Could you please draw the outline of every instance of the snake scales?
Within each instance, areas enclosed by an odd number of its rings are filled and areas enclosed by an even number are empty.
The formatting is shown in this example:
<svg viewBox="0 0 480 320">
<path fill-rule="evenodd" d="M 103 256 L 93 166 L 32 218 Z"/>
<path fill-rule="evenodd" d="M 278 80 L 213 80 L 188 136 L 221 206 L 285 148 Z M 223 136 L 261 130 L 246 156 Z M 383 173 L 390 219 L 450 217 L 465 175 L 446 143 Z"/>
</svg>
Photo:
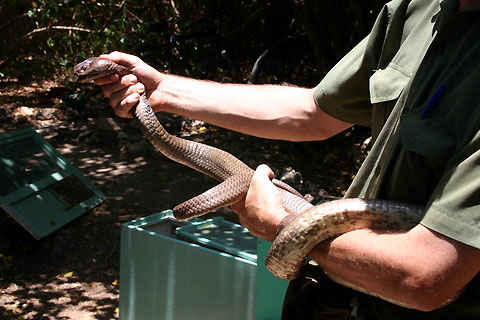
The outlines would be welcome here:
<svg viewBox="0 0 480 320">
<path fill-rule="evenodd" d="M 304 258 L 317 243 L 335 235 L 362 228 L 401 229 L 411 228 L 418 223 L 423 215 L 423 208 L 389 201 L 360 199 L 350 199 L 338 200 L 317 206 L 313 206 L 291 187 L 279 181 L 273 180 L 281 194 L 286 211 L 295 216 L 275 239 L 265 261 L 267 268 L 276 276 L 283 279 L 290 280 L 297 277 Z M 161 152 L 170 159 L 191 167 L 220 181 L 219 185 L 175 207 L 173 211 L 176 218 L 182 220 L 189 219 L 237 202 L 247 191 L 254 171 L 237 158 L 223 150 L 170 135 L 158 121 L 144 92 L 135 109 L 135 115 L 146 138 Z M 75 66 L 74 73 L 80 82 L 84 82 L 115 73 L 122 75 L 133 73 L 130 69 L 105 59 L 89 58 Z M 356 286 L 334 279 L 352 287 Z M 361 291 L 366 291 L 361 288 L 355 288 Z"/>
</svg>

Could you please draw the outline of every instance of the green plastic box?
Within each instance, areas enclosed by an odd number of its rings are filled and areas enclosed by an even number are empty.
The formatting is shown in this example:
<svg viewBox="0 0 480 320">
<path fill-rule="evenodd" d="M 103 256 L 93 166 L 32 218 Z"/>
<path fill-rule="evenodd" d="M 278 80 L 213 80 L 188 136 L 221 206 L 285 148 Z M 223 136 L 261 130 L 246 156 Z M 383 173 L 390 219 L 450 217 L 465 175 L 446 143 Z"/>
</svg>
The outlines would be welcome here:
<svg viewBox="0 0 480 320">
<path fill-rule="evenodd" d="M 0 206 L 37 239 L 45 237 L 106 200 L 106 196 L 84 176 L 32 128 L 28 128 L 0 135 Z"/>
<path fill-rule="evenodd" d="M 120 284 L 120 319 L 127 320 L 140 319 L 144 320 L 153 319 L 175 320 L 188 319 L 235 319 L 242 320 L 255 319 L 256 263 L 250 260 L 198 244 L 176 233 L 178 227 L 203 223 L 198 219 L 188 223 L 179 222 L 171 216 L 171 210 L 127 223 L 122 226 Z M 209 230 L 213 230 L 220 221 L 213 221 Z M 201 228 L 208 230 L 204 223 Z"/>
<path fill-rule="evenodd" d="M 289 282 L 275 277 L 269 272 L 264 263 L 266 255 L 271 245 L 271 243 L 259 238 L 257 240 L 257 254 L 258 258 L 257 267 L 256 298 L 256 320 L 278 320 L 281 318 L 281 314 L 283 303 L 285 293 Z"/>
<path fill-rule="evenodd" d="M 187 222 L 181 222 L 174 219 L 171 211 L 165 211 L 147 217 L 129 222 L 122 226 L 120 283 L 120 319 L 124 320 L 143 319 L 163 319 L 167 320 L 198 319 L 237 319 L 241 320 L 256 319 L 279 319 L 287 282 L 274 278 L 264 267 L 263 261 L 270 244 L 262 240 L 258 240 L 249 234 L 247 229 L 239 225 L 217 218 L 207 220 L 193 219 Z M 259 262 L 257 266 L 257 248 Z"/>
</svg>

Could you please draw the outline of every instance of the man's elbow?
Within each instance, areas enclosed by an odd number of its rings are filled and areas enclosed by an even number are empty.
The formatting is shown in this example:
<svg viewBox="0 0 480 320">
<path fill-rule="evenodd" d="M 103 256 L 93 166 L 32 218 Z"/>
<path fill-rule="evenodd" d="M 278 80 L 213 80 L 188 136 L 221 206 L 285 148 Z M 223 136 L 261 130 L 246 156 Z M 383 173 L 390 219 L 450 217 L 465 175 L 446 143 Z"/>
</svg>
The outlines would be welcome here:
<svg viewBox="0 0 480 320">
<path fill-rule="evenodd" d="M 458 290 L 442 277 L 431 274 L 417 277 L 409 283 L 410 291 L 409 298 L 411 307 L 418 310 L 427 312 L 439 309 L 450 303 L 457 297 Z"/>
</svg>

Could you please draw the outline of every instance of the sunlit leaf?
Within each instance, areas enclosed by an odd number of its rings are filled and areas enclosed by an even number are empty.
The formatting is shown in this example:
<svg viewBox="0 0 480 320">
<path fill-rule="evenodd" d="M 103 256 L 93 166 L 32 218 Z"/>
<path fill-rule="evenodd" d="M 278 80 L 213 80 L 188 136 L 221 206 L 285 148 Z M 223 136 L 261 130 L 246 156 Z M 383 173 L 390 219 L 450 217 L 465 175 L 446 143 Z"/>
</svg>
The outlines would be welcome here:
<svg viewBox="0 0 480 320">
<path fill-rule="evenodd" d="M 72 271 L 70 272 L 66 272 L 68 273 L 63 274 L 63 277 L 68 278 L 72 277 L 74 274 L 74 272 Z"/>
</svg>

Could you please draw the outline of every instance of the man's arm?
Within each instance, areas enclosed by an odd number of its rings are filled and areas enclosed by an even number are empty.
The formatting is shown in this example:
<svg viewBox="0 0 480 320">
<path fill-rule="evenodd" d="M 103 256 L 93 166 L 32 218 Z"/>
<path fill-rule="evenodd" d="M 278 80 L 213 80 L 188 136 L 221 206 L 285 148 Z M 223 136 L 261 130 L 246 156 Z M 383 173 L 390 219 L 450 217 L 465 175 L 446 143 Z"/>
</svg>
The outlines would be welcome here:
<svg viewBox="0 0 480 320">
<path fill-rule="evenodd" d="M 97 84 L 104 85 L 104 94 L 110 98 L 110 102 L 119 116 L 129 116 L 129 111 L 138 101 L 140 92 L 146 91 L 154 111 L 164 111 L 204 121 L 219 126 L 244 133 L 260 137 L 295 141 L 322 140 L 341 132 L 352 125 L 327 115 L 316 106 L 311 89 L 288 86 L 272 85 L 250 85 L 226 84 L 190 79 L 161 73 L 142 62 L 139 58 L 121 53 L 115 52 L 109 55 L 100 56 L 132 68 L 136 76 L 128 75 L 121 78 L 116 77 L 97 80 Z"/>
<path fill-rule="evenodd" d="M 419 224 L 408 232 L 394 232 L 386 230 L 371 231 L 366 229 L 349 232 L 319 244 L 308 254 L 328 273 L 365 290 L 423 311 L 430 311 L 438 308 L 467 285 L 480 270 L 480 250 L 441 235 Z M 282 218 L 286 215 L 275 189 L 270 181 L 272 174 L 267 166 L 260 166 L 253 177 L 250 189 L 244 199 L 231 207 L 239 216 L 242 223 L 255 235 L 270 241 L 275 238 L 275 232 Z"/>
<path fill-rule="evenodd" d="M 408 232 L 374 231 L 365 229 L 349 232 L 329 241 L 319 244 L 311 251 L 310 256 L 328 273 L 383 297 L 400 302 L 422 311 L 429 311 L 439 308 L 463 289 L 479 271 L 480 265 L 480 250 L 448 238 L 419 224 Z"/>
</svg>

